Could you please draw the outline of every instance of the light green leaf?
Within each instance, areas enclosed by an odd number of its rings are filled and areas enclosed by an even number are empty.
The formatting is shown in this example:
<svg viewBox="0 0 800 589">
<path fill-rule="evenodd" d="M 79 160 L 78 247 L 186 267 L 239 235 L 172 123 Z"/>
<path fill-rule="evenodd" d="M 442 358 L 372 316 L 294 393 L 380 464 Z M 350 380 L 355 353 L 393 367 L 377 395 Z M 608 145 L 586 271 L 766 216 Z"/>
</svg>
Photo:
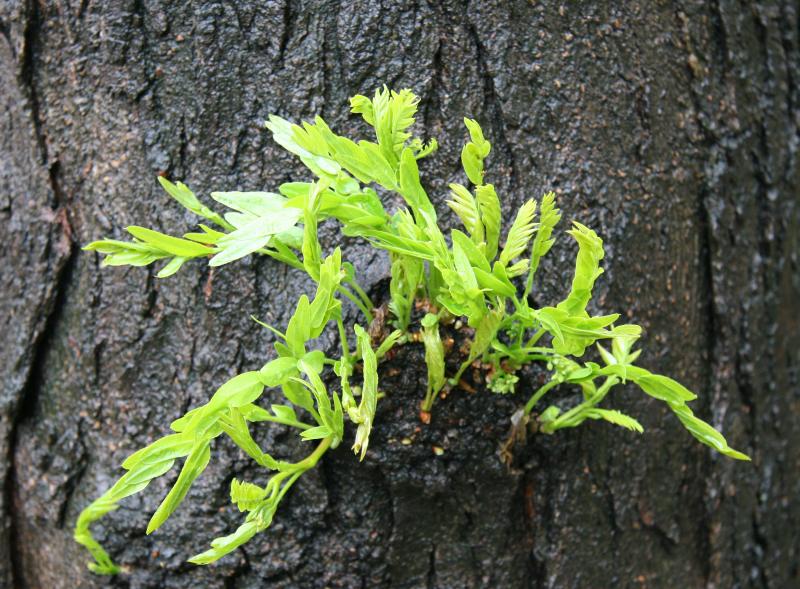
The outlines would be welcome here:
<svg viewBox="0 0 800 589">
<path fill-rule="evenodd" d="M 301 438 L 307 441 L 326 438 L 332 435 L 332 430 L 326 425 L 318 426 L 305 430 L 300 434 Z"/>
<path fill-rule="evenodd" d="M 394 346 L 404 338 L 404 330 L 396 329 L 389 334 L 381 343 L 377 350 L 375 352 L 376 358 L 379 360 L 383 358 Z"/>
<path fill-rule="evenodd" d="M 261 396 L 264 386 L 261 373 L 258 371 L 250 371 L 238 375 L 229 380 L 218 389 L 212 397 L 208 404 L 209 410 L 213 411 L 218 409 L 239 407 L 251 403 Z"/>
<path fill-rule="evenodd" d="M 278 386 L 285 383 L 289 377 L 294 376 L 298 373 L 297 366 L 297 360 L 293 357 L 281 357 L 267 363 L 259 371 L 261 382 L 264 386 L 273 387 Z"/>
<path fill-rule="evenodd" d="M 400 193 L 403 197 L 413 212 L 418 225 L 422 227 L 436 223 L 436 215 L 435 210 L 420 182 L 417 161 L 411 149 L 407 148 L 402 151 L 400 159 L 399 175 L 400 185 Z"/>
<path fill-rule="evenodd" d="M 721 453 L 736 460 L 751 461 L 749 456 L 730 447 L 724 437 L 710 425 L 696 417 L 690 409 L 685 405 L 671 405 L 671 408 L 678 417 L 686 429 L 697 439 L 702 443 L 711 447 Z"/>
<path fill-rule="evenodd" d="M 425 358 L 427 369 L 427 381 L 426 408 L 429 410 L 439 392 L 446 383 L 445 371 L 444 348 L 440 337 L 438 323 L 438 317 L 434 314 L 428 313 L 422 320 L 423 333 L 422 331 L 423 342 L 425 349 Z"/>
<path fill-rule="evenodd" d="M 642 433 L 644 430 L 640 423 L 635 419 L 616 410 L 609 410 L 597 408 L 592 408 L 584 412 L 585 416 L 592 419 L 603 419 L 609 422 L 639 433 Z"/>
<path fill-rule="evenodd" d="M 465 117 L 464 122 L 468 129 L 472 140 L 464 146 L 461 153 L 461 157 L 462 165 L 470 181 L 477 186 L 483 185 L 484 160 L 489 154 L 491 146 L 489 142 L 484 139 L 483 133 L 477 121 Z"/>
<path fill-rule="evenodd" d="M 214 253 L 212 249 L 196 242 L 163 234 L 159 232 L 142 227 L 134 226 L 129 226 L 126 230 L 136 238 L 162 251 L 176 256 L 187 257 L 195 257 L 204 256 Z"/>
<path fill-rule="evenodd" d="M 493 261 L 497 253 L 499 241 L 501 221 L 501 209 L 499 199 L 492 184 L 487 184 L 476 187 L 476 194 L 481 221 L 484 227 L 485 251 L 485 256 L 489 261 Z"/>
<path fill-rule="evenodd" d="M 151 518 L 146 531 L 148 535 L 160 527 L 177 508 L 185 497 L 192 484 L 208 465 L 210 458 L 210 441 L 202 438 L 195 441 L 193 448 L 186 460 L 177 480 L 156 511 Z"/>
<path fill-rule="evenodd" d="M 530 199 L 524 203 L 518 212 L 516 217 L 508 233 L 506 244 L 501 253 L 499 260 L 502 265 L 506 266 L 526 249 L 529 241 L 535 230 L 535 225 L 533 221 L 536 208 L 536 201 Z"/>
<path fill-rule="evenodd" d="M 362 394 L 355 421 L 358 425 L 355 441 L 352 448 L 356 454 L 360 453 L 360 460 L 364 459 L 368 447 L 371 430 L 377 406 L 378 386 L 377 357 L 371 346 L 369 334 L 357 323 L 354 327 L 360 352 L 363 362 L 363 377 Z"/>
<path fill-rule="evenodd" d="M 215 539 L 212 543 L 212 548 L 189 559 L 188 562 L 195 564 L 202 565 L 209 564 L 221 558 L 247 542 L 259 531 L 259 526 L 256 521 L 246 521 L 233 533 L 227 536 Z"/>
<path fill-rule="evenodd" d="M 561 219 L 560 210 L 555 207 L 555 193 L 549 192 L 543 196 L 540 208 L 539 223 L 539 227 L 533 242 L 530 261 L 529 274 L 526 282 L 525 297 L 531 292 L 535 273 L 538 269 L 541 259 L 551 248 L 555 240 L 551 237 L 553 229 Z"/>
<path fill-rule="evenodd" d="M 475 242 L 479 245 L 484 239 L 484 230 L 477 202 L 475 198 L 463 185 L 455 184 L 450 184 L 451 194 L 451 199 L 445 202 L 459 217 L 467 231 Z"/>
<path fill-rule="evenodd" d="M 258 504 L 264 500 L 267 494 L 267 490 L 259 486 L 252 483 L 240 481 L 234 477 L 231 482 L 230 494 L 231 500 L 241 512 L 249 511 L 255 508 Z"/>
<path fill-rule="evenodd" d="M 232 229 L 232 227 L 224 220 L 222 216 L 208 208 L 199 201 L 194 194 L 184 183 L 178 182 L 174 184 L 164 177 L 158 175 L 157 179 L 164 190 L 173 198 L 190 211 L 209 220 L 226 229 Z"/>
<path fill-rule="evenodd" d="M 587 305 L 591 297 L 593 286 L 596 280 L 604 271 L 598 266 L 604 256 L 603 243 L 594 231 L 577 222 L 573 222 L 574 228 L 568 232 L 579 243 L 579 251 L 577 257 L 574 277 L 571 290 L 566 299 L 558 304 L 557 308 L 565 310 L 569 315 L 575 316 L 584 314 Z"/>
<path fill-rule="evenodd" d="M 171 276 L 177 272 L 180 268 L 189 258 L 183 257 L 175 257 L 159 271 L 156 276 L 159 278 L 165 278 Z"/>
</svg>

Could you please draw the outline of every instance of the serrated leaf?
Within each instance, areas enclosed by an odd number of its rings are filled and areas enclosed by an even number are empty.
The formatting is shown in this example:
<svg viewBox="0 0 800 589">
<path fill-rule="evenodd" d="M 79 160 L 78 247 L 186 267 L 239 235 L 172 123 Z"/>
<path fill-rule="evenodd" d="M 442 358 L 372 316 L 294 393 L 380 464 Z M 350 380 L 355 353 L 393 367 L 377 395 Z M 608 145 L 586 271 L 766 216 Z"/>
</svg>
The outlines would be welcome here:
<svg viewBox="0 0 800 589">
<path fill-rule="evenodd" d="M 585 411 L 586 416 L 593 419 L 603 419 L 609 422 L 636 432 L 642 433 L 644 430 L 640 423 L 635 419 L 616 410 L 610 410 L 595 408 Z"/>
<path fill-rule="evenodd" d="M 232 503 L 236 505 L 240 512 L 249 511 L 257 506 L 260 502 L 264 500 L 267 494 L 267 490 L 259 486 L 252 483 L 240 481 L 234 477 L 231 482 L 230 495 Z"/>
<path fill-rule="evenodd" d="M 451 195 L 451 199 L 445 202 L 458 216 L 472 239 L 479 243 L 483 242 L 484 236 L 484 230 L 478 207 L 477 199 L 463 186 L 454 183 L 450 185 Z"/>
<path fill-rule="evenodd" d="M 504 266 L 508 266 L 509 263 L 520 255 L 527 247 L 529 241 L 535 230 L 535 225 L 533 221 L 536 208 L 536 202 L 531 199 L 522 204 L 508 233 L 506 243 L 500 255 L 499 261 Z"/>
<path fill-rule="evenodd" d="M 539 216 L 539 226 L 536 233 L 531 250 L 530 264 L 528 277 L 526 283 L 525 296 L 529 295 L 532 289 L 534 276 L 539 267 L 541 259 L 551 248 L 555 240 L 551 237 L 553 229 L 561 219 L 560 210 L 555 207 L 555 193 L 549 192 L 542 197 Z"/>
</svg>

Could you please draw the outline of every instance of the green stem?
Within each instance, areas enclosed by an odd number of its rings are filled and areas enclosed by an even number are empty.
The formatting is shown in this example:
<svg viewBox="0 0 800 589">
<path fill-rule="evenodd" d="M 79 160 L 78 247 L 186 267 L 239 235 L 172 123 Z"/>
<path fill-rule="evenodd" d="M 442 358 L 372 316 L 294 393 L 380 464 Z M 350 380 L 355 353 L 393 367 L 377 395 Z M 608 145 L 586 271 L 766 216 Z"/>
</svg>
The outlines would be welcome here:
<svg viewBox="0 0 800 589">
<path fill-rule="evenodd" d="M 342 285 L 337 286 L 338 293 L 339 292 L 346 297 L 357 306 L 364 315 L 368 323 L 372 322 L 373 318 L 372 314 L 369 308 L 357 297 L 348 289 Z"/>
<path fill-rule="evenodd" d="M 356 293 L 361 299 L 364 304 L 370 309 L 376 308 L 375 306 L 369 297 L 355 279 L 351 279 L 348 283 L 354 289 Z"/>
<path fill-rule="evenodd" d="M 319 460 L 332 445 L 334 437 L 329 435 L 328 437 L 324 438 L 313 452 L 304 459 L 295 465 L 299 470 L 304 471 L 315 467 Z"/>
<path fill-rule="evenodd" d="M 265 248 L 260 248 L 262 249 L 257 250 L 257 253 L 267 255 L 292 267 L 301 270 L 305 270 L 303 264 L 298 260 L 289 258 L 276 251 Z"/>
<path fill-rule="evenodd" d="M 349 363 L 350 363 L 350 355 L 349 348 L 347 340 L 347 334 L 342 319 L 338 318 L 336 321 L 340 339 L 340 344 L 342 349 L 343 359 Z"/>
<path fill-rule="evenodd" d="M 612 387 L 619 383 L 620 379 L 615 376 L 609 376 L 597 391 L 595 395 L 566 412 L 553 421 L 547 428 L 549 432 L 553 432 L 559 429 L 572 426 L 570 421 L 584 410 L 595 406 L 601 402 L 608 393 Z"/>
<path fill-rule="evenodd" d="M 529 415 L 532 410 L 536 404 L 545 394 L 559 383 L 559 382 L 555 380 L 551 380 L 542 386 L 534 393 L 526 404 L 524 410 L 524 415 Z"/>
<path fill-rule="evenodd" d="M 461 377 L 468 366 L 472 364 L 475 360 L 474 358 L 468 357 L 460 366 L 456 373 L 449 381 L 453 385 L 457 385 L 460 381 Z"/>
<path fill-rule="evenodd" d="M 535 345 L 547 331 L 543 328 L 540 328 L 529 340 L 526 344 L 524 348 L 529 348 Z"/>
<path fill-rule="evenodd" d="M 425 398 L 422 405 L 422 411 L 430 412 L 436 397 L 436 391 L 430 389 L 426 394 Z"/>
<path fill-rule="evenodd" d="M 266 421 L 267 422 L 277 423 L 304 430 L 310 429 L 315 426 L 298 421 L 285 420 L 277 417 L 267 416 L 262 417 L 257 420 L 260 422 Z"/>
</svg>

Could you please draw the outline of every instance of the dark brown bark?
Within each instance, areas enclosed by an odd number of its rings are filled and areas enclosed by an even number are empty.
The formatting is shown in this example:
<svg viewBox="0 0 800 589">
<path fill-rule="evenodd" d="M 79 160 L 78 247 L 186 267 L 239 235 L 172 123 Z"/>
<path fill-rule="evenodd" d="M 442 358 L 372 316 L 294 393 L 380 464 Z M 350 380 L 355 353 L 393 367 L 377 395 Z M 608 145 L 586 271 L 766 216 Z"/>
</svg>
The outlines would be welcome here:
<svg viewBox="0 0 800 589">
<path fill-rule="evenodd" d="M 800 339 L 799 18 L 797 2 L 521 2 L 284 2 L 47 1 L 29 0 L 0 6 L 0 242 L 2 246 L 0 436 L 0 583 L 10 587 L 797 587 L 800 508 Z M 528 198 L 553 188 L 566 215 L 594 227 L 607 241 L 606 273 L 598 285 L 595 310 L 620 311 L 645 327 L 643 365 L 678 378 L 699 393 L 698 413 L 723 429 L 732 445 L 752 455 L 752 464 L 734 463 L 696 444 L 663 407 L 629 389 L 615 397 L 620 407 L 639 417 L 647 431 L 640 437 L 597 423 L 531 440 L 509 473 L 495 454 L 509 416 L 531 382 L 514 398 L 458 393 L 437 406 L 432 425 L 414 437 L 416 402 L 424 391 L 423 368 L 408 369 L 388 384 L 370 453 L 362 465 L 343 447 L 298 485 L 270 530 L 215 567 L 197 568 L 183 562 L 239 520 L 225 497 L 230 476 L 256 473 L 237 451 L 221 442 L 210 468 L 168 525 L 150 538 L 143 529 L 171 477 L 131 500 L 97 527 L 113 554 L 131 572 L 112 579 L 92 576 L 70 534 L 77 512 L 112 482 L 125 455 L 165 432 L 169 421 L 206 398 L 226 377 L 264 363 L 272 337 L 248 318 L 253 313 L 282 325 L 298 295 L 311 285 L 271 260 L 249 260 L 213 273 L 199 263 L 162 282 L 148 269 L 105 269 L 79 246 L 136 222 L 166 230 L 193 222 L 157 188 L 156 173 L 183 180 L 203 195 L 215 189 L 264 189 L 308 175 L 273 143 L 259 123 L 272 111 L 296 120 L 320 113 L 340 132 L 364 132 L 347 111 L 347 96 L 383 85 L 414 88 L 423 98 L 418 130 L 438 138 L 442 149 L 423 166 L 424 179 L 441 214 L 445 183 L 462 179 L 458 162 L 464 113 L 480 120 L 494 146 L 489 171 L 509 212 Z M 572 248 L 562 237 L 547 262 L 540 302 L 553 301 L 567 289 Z M 358 242 L 346 241 L 347 255 L 366 271 L 365 282 L 379 295 L 389 272 L 385 259 Z M 267 427 L 261 441 L 288 454 L 301 451 L 291 435 Z M 406 365 L 420 366 L 418 351 L 407 350 Z M 432 443 L 446 447 L 442 458 L 430 452 Z"/>
</svg>

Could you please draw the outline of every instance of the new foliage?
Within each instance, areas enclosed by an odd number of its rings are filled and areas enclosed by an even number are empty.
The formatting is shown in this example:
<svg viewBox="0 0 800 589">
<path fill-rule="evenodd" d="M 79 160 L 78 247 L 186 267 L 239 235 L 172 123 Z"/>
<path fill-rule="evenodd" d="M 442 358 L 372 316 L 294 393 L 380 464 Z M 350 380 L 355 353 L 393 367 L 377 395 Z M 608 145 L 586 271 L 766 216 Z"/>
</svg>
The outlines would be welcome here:
<svg viewBox="0 0 800 589">
<path fill-rule="evenodd" d="M 424 344 L 428 378 L 427 393 L 420 406 L 427 415 L 444 387 L 457 386 L 465 369 L 477 361 L 488 367 L 487 388 L 497 393 L 515 393 L 518 369 L 532 362 L 541 362 L 553 373 L 550 379 L 530 396 L 512 420 L 518 428 L 527 425 L 538 402 L 557 385 L 580 387 L 584 400 L 571 408 L 552 405 L 538 415 L 539 430 L 549 434 L 592 418 L 641 433 L 642 427 L 634 418 L 603 406 L 615 386 L 629 381 L 669 408 L 695 439 L 734 459 L 748 458 L 730 447 L 720 433 L 694 415 L 688 405 L 696 396 L 677 382 L 634 365 L 640 351 L 632 351 L 641 330 L 637 325 L 619 323 L 620 314 L 590 316 L 587 309 L 595 282 L 602 273 L 603 243 L 594 231 L 576 222 L 566 233 L 577 242 L 578 251 L 569 295 L 553 306 L 531 307 L 528 295 L 534 291 L 537 270 L 554 241 L 553 233 L 561 218 L 552 193 L 524 202 L 503 233 L 500 201 L 492 184 L 485 183 L 485 161 L 492 149 L 476 120 L 464 119 L 469 137 L 460 159 L 470 186 L 451 184 L 448 204 L 464 225 L 446 236 L 438 225 L 436 211 L 420 181 L 417 161 L 435 151 L 436 141 L 424 142 L 410 134 L 419 99 L 408 90 L 393 92 L 383 88 L 372 97 L 354 96 L 350 106 L 375 130 L 375 141 L 353 141 L 335 134 L 321 118 L 297 125 L 272 115 L 267 125 L 277 143 L 298 157 L 313 175 L 312 181 L 283 183 L 276 192 L 213 192 L 210 197 L 226 209 L 223 215 L 202 204 L 186 185 L 158 178 L 167 193 L 202 220 L 197 230 L 177 237 L 136 226 L 126 228 L 133 241 L 100 240 L 85 247 L 104 255 L 103 264 L 143 266 L 163 261 L 158 277 L 170 276 L 190 259 L 203 258 L 216 267 L 252 254 L 267 255 L 308 274 L 317 285 L 314 297 L 301 296 L 284 332 L 267 325 L 277 336 L 274 358 L 258 370 L 240 374 L 221 386 L 205 405 L 193 409 L 171 424 L 172 433 L 130 456 L 121 466 L 128 472 L 79 515 L 74 538 L 89 549 L 96 561 L 89 566 L 97 573 L 116 573 L 119 569 L 91 535 L 89 525 L 183 461 L 176 482 L 152 517 L 146 533 L 154 532 L 179 506 L 192 484 L 208 465 L 216 437 L 227 436 L 257 463 L 273 473 L 265 488 L 233 479 L 230 499 L 246 517 L 232 534 L 213 540 L 209 549 L 189 560 L 204 565 L 222 557 L 270 526 L 278 505 L 298 478 L 345 438 L 345 417 L 356 426 L 353 450 L 364 460 L 380 394 L 378 363 L 392 346 L 413 339 Z M 373 319 L 373 304 L 356 280 L 356 271 L 338 248 L 326 256 L 316 234 L 319 221 L 335 218 L 345 235 L 363 238 L 390 256 L 390 309 L 397 329 L 375 348 L 366 328 Z M 277 423 L 292 428 L 314 448 L 298 462 L 280 460 L 261 449 L 250 433 L 260 423 Z M 447 378 L 440 325 L 459 317 L 475 330 L 468 354 L 456 373 Z M 342 354 L 334 359 L 313 348 L 313 341 L 333 324 L 338 331 Z M 345 326 L 341 313 L 343 297 L 360 309 L 364 325 Z M 377 190 L 399 193 L 407 206 L 391 213 L 386 211 Z M 266 389 L 279 389 L 286 402 L 265 407 L 258 403 Z M 412 309 L 421 298 L 431 310 L 416 327 L 412 325 Z M 361 383 L 350 385 L 357 363 L 361 363 Z M 581 359 L 594 347 L 601 363 Z M 350 351 L 347 338 L 351 331 L 357 346 Z"/>
</svg>

